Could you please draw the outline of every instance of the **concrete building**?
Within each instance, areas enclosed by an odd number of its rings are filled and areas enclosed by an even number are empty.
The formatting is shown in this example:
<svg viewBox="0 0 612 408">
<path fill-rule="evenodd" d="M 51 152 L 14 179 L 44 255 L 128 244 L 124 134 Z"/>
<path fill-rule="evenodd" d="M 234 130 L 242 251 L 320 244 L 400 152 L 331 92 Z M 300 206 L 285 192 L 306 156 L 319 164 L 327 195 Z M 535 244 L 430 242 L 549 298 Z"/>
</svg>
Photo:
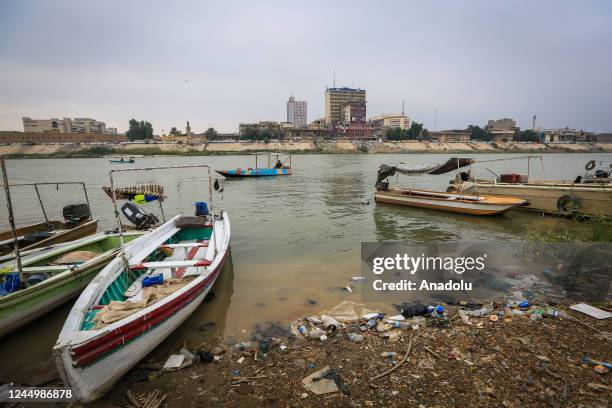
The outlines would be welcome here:
<svg viewBox="0 0 612 408">
<path fill-rule="evenodd" d="M 350 101 L 343 106 L 341 113 L 341 122 L 345 124 L 351 123 L 355 123 L 366 122 L 366 103 L 358 101 Z"/>
<path fill-rule="evenodd" d="M 307 124 L 307 101 L 296 101 L 292 95 L 287 102 L 287 122 L 292 123 L 296 127 L 305 127 Z"/>
<path fill-rule="evenodd" d="M 612 133 L 599 133 L 595 135 L 595 140 L 599 143 L 612 143 Z"/>
<path fill-rule="evenodd" d="M 466 130 L 443 130 L 441 131 L 430 131 L 428 137 L 430 141 L 437 141 L 442 143 L 449 142 L 470 142 L 470 133 Z"/>
<path fill-rule="evenodd" d="M 400 113 L 396 114 L 392 114 L 382 115 L 375 116 L 370 118 L 370 121 L 374 127 L 381 129 L 398 128 L 405 130 L 410 128 L 412 122 L 410 118 L 405 115 Z"/>
<path fill-rule="evenodd" d="M 263 121 L 256 123 L 239 123 L 239 133 L 240 137 L 247 135 L 251 131 L 264 132 L 268 132 L 273 137 L 278 137 L 282 132 L 283 127 L 282 123 L 270 121 Z"/>
<path fill-rule="evenodd" d="M 585 142 L 587 138 L 587 134 L 583 131 L 570 128 L 566 127 L 561 129 L 539 129 L 535 131 L 540 137 L 540 141 L 543 143 L 581 143 Z"/>
<path fill-rule="evenodd" d="M 494 142 L 502 142 L 506 143 L 513 142 L 514 136 L 519 129 L 516 125 L 516 121 L 510 118 L 504 118 L 496 120 L 489 120 L 485 128 L 487 130 L 492 134 Z"/>
<path fill-rule="evenodd" d="M 325 120 L 327 125 L 339 123 L 342 121 L 342 109 L 350 102 L 357 102 L 366 103 L 366 90 L 344 87 L 342 88 L 327 88 L 325 95 Z"/>
<path fill-rule="evenodd" d="M 22 117 L 24 132 L 31 133 L 57 132 L 60 133 L 87 133 L 110 134 L 117 134 L 116 128 L 110 128 L 108 131 L 104 122 L 89 118 L 64 118 L 60 120 L 56 118 L 46 119 L 32 119 L 28 117 Z"/>
</svg>

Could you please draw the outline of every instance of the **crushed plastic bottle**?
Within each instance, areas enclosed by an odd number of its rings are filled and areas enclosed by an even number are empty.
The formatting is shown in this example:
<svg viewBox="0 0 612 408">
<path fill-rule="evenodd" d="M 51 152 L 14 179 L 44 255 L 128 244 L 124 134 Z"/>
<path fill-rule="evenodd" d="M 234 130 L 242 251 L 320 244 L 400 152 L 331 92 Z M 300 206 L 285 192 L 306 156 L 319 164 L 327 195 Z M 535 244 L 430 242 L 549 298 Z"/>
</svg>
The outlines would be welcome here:
<svg viewBox="0 0 612 408">
<path fill-rule="evenodd" d="M 299 333 L 305 336 L 309 335 L 308 334 L 308 329 L 303 325 L 302 325 L 298 327 L 298 329 Z"/>
<path fill-rule="evenodd" d="M 363 335 L 355 333 L 348 333 L 347 335 L 350 341 L 356 342 L 360 342 L 363 341 Z"/>
<path fill-rule="evenodd" d="M 381 357 L 392 358 L 397 356 L 397 353 L 395 352 L 382 352 L 381 355 Z"/>
<path fill-rule="evenodd" d="M 543 315 L 539 313 L 533 313 L 531 314 L 530 314 L 529 318 L 534 321 L 543 320 Z"/>
<path fill-rule="evenodd" d="M 326 335 L 326 332 L 324 330 L 317 328 L 315 328 L 308 333 L 308 336 L 312 339 L 316 339 Z"/>
<path fill-rule="evenodd" d="M 493 311 L 494 309 L 487 307 L 482 307 L 482 308 L 475 310 L 470 310 L 465 312 L 466 316 L 473 317 L 485 316 L 490 315 Z"/>
</svg>

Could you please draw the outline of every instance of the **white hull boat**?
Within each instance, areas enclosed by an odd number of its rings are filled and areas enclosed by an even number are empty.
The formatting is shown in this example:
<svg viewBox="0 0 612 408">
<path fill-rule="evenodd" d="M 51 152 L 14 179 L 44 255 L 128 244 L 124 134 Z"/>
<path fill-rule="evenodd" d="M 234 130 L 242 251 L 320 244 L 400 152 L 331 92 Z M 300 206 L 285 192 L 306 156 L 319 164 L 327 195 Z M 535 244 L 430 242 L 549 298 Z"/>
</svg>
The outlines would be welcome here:
<svg viewBox="0 0 612 408">
<path fill-rule="evenodd" d="M 101 396 L 132 367 L 148 354 L 189 317 L 200 304 L 215 282 L 229 254 L 230 242 L 230 227 L 228 215 L 221 212 L 209 218 L 178 215 L 155 230 L 134 241 L 125 250 L 124 257 L 120 255 L 98 274 L 80 296 L 70 313 L 54 348 L 58 368 L 66 387 L 71 388 L 76 399 L 81 402 L 89 402 Z M 165 283 L 178 281 L 179 289 L 169 294 L 163 294 L 151 302 L 143 285 L 145 278 L 158 276 L 162 273 Z M 115 320 L 121 313 L 130 314 Z M 126 260 L 131 267 L 126 270 Z"/>
</svg>

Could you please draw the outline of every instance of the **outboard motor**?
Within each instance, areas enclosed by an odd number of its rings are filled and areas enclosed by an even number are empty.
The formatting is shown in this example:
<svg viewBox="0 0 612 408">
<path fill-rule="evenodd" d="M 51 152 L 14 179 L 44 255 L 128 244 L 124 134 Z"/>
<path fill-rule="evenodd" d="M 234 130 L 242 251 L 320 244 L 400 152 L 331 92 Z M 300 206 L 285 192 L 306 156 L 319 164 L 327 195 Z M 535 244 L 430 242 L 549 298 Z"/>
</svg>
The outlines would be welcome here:
<svg viewBox="0 0 612 408">
<path fill-rule="evenodd" d="M 154 214 L 150 214 L 143 211 L 140 207 L 133 203 L 127 202 L 121 207 L 121 211 L 126 218 L 139 229 L 148 229 L 157 224 L 160 220 Z"/>
<path fill-rule="evenodd" d="M 89 206 L 86 204 L 80 203 L 82 204 L 73 204 L 67 205 L 63 207 L 63 216 L 67 223 L 76 224 L 88 219 L 91 217 Z"/>
</svg>

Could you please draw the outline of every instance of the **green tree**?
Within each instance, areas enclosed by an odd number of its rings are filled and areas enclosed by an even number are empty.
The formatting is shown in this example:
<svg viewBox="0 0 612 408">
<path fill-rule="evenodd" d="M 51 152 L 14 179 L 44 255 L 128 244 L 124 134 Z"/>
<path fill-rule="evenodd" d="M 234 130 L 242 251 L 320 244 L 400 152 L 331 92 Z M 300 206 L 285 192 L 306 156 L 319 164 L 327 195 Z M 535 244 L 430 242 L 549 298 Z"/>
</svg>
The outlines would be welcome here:
<svg viewBox="0 0 612 408">
<path fill-rule="evenodd" d="M 407 139 L 412 140 L 416 140 L 420 137 L 423 130 L 423 125 L 422 123 L 412 122 L 411 126 L 406 132 Z"/>
<path fill-rule="evenodd" d="M 472 140 L 489 141 L 493 140 L 493 137 L 489 130 L 478 127 L 480 126 L 473 125 L 469 125 L 466 130 L 470 133 L 470 137 Z"/>
<path fill-rule="evenodd" d="M 527 142 L 539 142 L 539 138 L 536 132 L 530 129 L 526 130 L 525 130 L 517 132 L 517 133 L 516 137 L 518 141 Z"/>
<path fill-rule="evenodd" d="M 150 122 L 146 121 L 138 121 L 132 118 L 129 122 L 129 129 L 126 133 L 126 135 L 130 141 L 148 139 L 153 139 L 153 128 Z"/>
<path fill-rule="evenodd" d="M 210 127 L 204 133 L 207 138 L 210 139 L 214 138 L 218 133 L 214 128 Z"/>
<path fill-rule="evenodd" d="M 172 127 L 169 133 L 170 135 L 175 136 L 179 135 L 180 134 L 177 129 L 176 127 Z"/>
</svg>

